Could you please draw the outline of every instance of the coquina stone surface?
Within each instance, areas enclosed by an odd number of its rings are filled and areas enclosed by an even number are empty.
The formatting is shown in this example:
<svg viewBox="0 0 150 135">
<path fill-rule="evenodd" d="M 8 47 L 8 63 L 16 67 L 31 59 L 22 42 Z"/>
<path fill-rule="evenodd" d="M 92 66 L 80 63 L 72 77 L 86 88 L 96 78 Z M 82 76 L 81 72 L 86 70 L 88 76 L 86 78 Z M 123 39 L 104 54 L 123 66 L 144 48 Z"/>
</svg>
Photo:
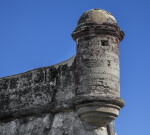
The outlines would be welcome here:
<svg viewBox="0 0 150 135">
<path fill-rule="evenodd" d="M 118 117 L 119 110 L 124 106 L 124 102 L 120 97 L 120 88 L 119 65 L 119 43 L 123 38 L 124 34 L 118 26 L 116 20 L 109 12 L 99 9 L 93 9 L 84 13 L 80 18 L 76 30 L 71 34 L 77 45 L 77 50 L 76 55 L 61 63 L 46 67 L 39 68 L 19 74 L 2 78 L 0 80 L 0 135 L 115 135 L 114 124 L 115 117 Z"/>
</svg>

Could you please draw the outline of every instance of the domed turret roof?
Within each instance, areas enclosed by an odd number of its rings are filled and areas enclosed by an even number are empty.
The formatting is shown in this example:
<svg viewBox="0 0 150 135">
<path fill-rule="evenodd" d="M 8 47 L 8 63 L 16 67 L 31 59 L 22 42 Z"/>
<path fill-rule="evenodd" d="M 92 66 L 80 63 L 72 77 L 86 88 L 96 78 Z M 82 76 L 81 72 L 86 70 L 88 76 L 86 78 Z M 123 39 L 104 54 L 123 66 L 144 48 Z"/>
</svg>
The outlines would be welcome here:
<svg viewBox="0 0 150 135">
<path fill-rule="evenodd" d="M 78 22 L 78 25 L 85 23 L 93 23 L 100 24 L 104 23 L 117 24 L 117 22 L 115 18 L 107 11 L 100 9 L 93 9 L 86 11 L 80 18 Z"/>
</svg>

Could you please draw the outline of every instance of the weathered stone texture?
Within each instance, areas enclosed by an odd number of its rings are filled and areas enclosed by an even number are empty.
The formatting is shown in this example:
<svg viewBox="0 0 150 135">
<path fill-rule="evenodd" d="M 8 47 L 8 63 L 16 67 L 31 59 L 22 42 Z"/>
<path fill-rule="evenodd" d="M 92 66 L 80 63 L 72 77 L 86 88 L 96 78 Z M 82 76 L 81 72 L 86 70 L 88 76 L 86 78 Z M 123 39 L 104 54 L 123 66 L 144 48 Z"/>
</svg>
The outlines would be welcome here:
<svg viewBox="0 0 150 135">
<path fill-rule="evenodd" d="M 78 42 L 77 50 L 76 65 L 77 67 L 76 72 L 77 76 L 76 81 L 77 85 L 77 94 L 84 93 L 84 94 L 89 93 L 94 94 L 94 93 L 98 95 L 99 94 L 107 93 L 112 94 L 119 96 L 120 89 L 119 72 L 119 58 L 118 53 L 119 55 L 119 49 L 115 46 L 117 45 L 116 41 L 118 40 L 117 38 L 112 36 L 100 35 L 89 40 L 85 40 L 84 38 L 79 39 Z M 109 45 L 105 46 L 102 46 L 102 41 L 107 41 Z"/>
<path fill-rule="evenodd" d="M 3 135 L 46 135 L 50 129 L 51 127 L 52 118 L 54 118 L 50 115 L 52 114 L 44 114 L 40 116 L 38 116 L 24 117 L 19 119 L 15 119 L 9 122 L 5 122 L 0 124 L 0 134 Z"/>
<path fill-rule="evenodd" d="M 77 115 L 76 111 L 73 104 L 73 99 L 75 96 L 75 59 L 74 61 L 75 55 L 67 64 L 64 63 L 48 67 L 36 69 L 25 73 L 3 78 L 0 80 L 1 86 L 0 93 L 1 91 L 1 97 L 0 124 L 0 134 L 3 135 L 85 135 L 97 135 L 97 132 L 101 132 L 104 130 L 106 133 L 108 128 L 104 127 L 101 129 L 94 129 L 90 126 L 85 124 L 81 121 Z M 15 88 L 10 87 L 12 80 L 15 80 Z M 40 77 L 41 78 L 45 79 L 40 81 Z M 68 64 L 73 63 L 70 65 Z"/>
<path fill-rule="evenodd" d="M 53 120 L 57 119 L 57 114 L 55 117 L 55 113 L 62 112 L 72 108 L 72 99 L 75 95 L 74 88 L 74 56 L 72 62 L 71 66 L 68 66 L 68 63 L 64 63 L 61 65 L 56 65 L 48 67 L 36 69 L 25 73 L 12 76 L 3 78 L 0 81 L 1 86 L 0 93 L 1 91 L 0 103 L 1 107 L 0 114 L 1 123 L 0 124 L 0 134 L 3 135 L 11 135 L 11 134 L 15 135 L 20 134 L 18 135 L 27 134 L 40 134 L 38 135 L 47 134 L 56 134 L 51 131 L 51 126 L 56 124 L 53 124 Z M 59 119 L 59 114 L 58 117 Z"/>
<path fill-rule="evenodd" d="M 116 20 L 109 12 L 98 9 L 90 10 L 83 14 L 79 20 L 78 25 L 74 32 L 72 34 L 73 39 L 76 41 L 77 47 L 76 55 L 64 62 L 51 66 L 35 69 L 24 73 L 2 78 L 0 80 L 0 135 L 115 135 L 114 124 L 115 117 L 118 117 L 119 110 L 124 106 L 124 102 L 120 97 L 119 60 L 119 43 L 123 38 L 123 33 L 118 26 Z"/>
<path fill-rule="evenodd" d="M 38 113 L 42 113 L 49 110 L 50 111 L 58 111 L 56 110 L 63 107 L 61 106 L 67 107 L 68 103 L 68 101 L 72 99 L 73 96 L 74 98 L 74 92 L 75 91 L 71 90 L 74 86 L 74 65 L 73 65 L 69 67 L 66 63 L 65 65 L 61 65 L 57 68 L 53 66 L 42 68 L 37 69 L 13 76 L 3 78 L 0 80 L 1 86 L 0 93 L 1 91 L 1 103 L 0 118 L 9 117 L 20 117 L 20 115 L 29 115 Z M 65 106 L 65 102 L 67 103 L 66 106 Z M 54 106 L 55 103 L 55 108 Z"/>
</svg>

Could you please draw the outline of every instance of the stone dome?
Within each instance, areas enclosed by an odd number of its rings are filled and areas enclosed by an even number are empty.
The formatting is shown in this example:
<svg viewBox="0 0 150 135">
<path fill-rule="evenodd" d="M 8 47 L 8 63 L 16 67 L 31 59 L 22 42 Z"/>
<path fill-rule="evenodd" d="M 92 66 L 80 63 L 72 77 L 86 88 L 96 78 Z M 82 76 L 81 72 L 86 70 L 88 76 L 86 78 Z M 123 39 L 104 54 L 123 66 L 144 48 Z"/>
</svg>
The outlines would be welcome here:
<svg viewBox="0 0 150 135">
<path fill-rule="evenodd" d="M 80 18 L 78 22 L 78 25 L 85 23 L 93 23 L 100 24 L 104 23 L 117 24 L 117 22 L 115 18 L 107 11 L 100 9 L 93 9 L 89 10 L 84 13 L 83 14 Z"/>
</svg>

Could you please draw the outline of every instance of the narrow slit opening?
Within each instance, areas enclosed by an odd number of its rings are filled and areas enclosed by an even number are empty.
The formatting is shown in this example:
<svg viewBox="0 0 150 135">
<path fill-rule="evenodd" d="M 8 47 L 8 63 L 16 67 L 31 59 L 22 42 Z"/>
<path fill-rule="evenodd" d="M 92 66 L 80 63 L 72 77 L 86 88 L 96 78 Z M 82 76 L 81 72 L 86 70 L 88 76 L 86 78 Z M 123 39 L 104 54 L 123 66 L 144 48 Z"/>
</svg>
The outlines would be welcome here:
<svg viewBox="0 0 150 135">
<path fill-rule="evenodd" d="M 102 40 L 101 43 L 102 46 L 108 46 L 108 41 L 106 40 Z"/>
</svg>

